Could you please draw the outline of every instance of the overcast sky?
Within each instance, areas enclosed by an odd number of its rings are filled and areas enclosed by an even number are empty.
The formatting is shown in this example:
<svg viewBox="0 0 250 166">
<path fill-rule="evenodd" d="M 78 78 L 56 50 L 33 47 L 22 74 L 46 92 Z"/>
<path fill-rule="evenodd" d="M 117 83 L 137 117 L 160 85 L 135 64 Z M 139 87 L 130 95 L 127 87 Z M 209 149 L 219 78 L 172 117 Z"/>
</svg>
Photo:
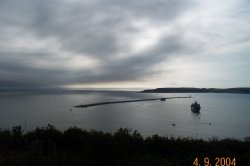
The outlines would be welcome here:
<svg viewBox="0 0 250 166">
<path fill-rule="evenodd" d="M 235 87 L 250 87 L 250 0 L 146 0 L 140 1 L 126 0 L 0 0 L 0 87 L 106 87 L 124 88 L 131 87 L 151 88 L 162 87 L 216 87 L 220 88 Z"/>
</svg>

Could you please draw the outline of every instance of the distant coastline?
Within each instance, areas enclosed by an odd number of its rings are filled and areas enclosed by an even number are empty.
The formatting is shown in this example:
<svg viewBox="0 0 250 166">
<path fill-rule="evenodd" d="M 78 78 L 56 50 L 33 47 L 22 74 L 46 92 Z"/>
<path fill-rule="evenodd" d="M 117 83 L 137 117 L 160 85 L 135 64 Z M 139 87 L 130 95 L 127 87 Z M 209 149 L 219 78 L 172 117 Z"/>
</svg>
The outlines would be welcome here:
<svg viewBox="0 0 250 166">
<path fill-rule="evenodd" d="M 246 94 L 250 94 L 250 87 L 242 88 L 244 87 L 236 88 L 228 88 L 224 89 L 214 88 L 192 88 L 181 87 L 177 88 L 165 88 L 147 89 L 140 92 L 143 93 L 233 93 Z"/>
</svg>

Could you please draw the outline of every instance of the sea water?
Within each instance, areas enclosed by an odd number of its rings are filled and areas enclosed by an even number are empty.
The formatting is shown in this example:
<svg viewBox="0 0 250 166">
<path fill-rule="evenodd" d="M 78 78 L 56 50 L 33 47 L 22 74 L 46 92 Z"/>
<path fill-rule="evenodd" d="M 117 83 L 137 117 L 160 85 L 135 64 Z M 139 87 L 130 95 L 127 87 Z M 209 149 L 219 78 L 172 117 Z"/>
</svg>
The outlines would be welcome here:
<svg viewBox="0 0 250 166">
<path fill-rule="evenodd" d="M 113 132 L 120 128 L 127 128 L 138 131 L 144 136 L 149 136 L 155 134 L 163 136 L 204 138 L 207 139 L 215 137 L 218 138 L 234 138 L 243 139 L 250 136 L 250 94 L 208 93 L 140 93 L 133 91 L 68 91 L 60 90 L 62 91 L 32 92 L 34 91 L 24 92 L 0 92 L 0 129 L 10 129 L 14 126 L 21 125 L 24 130 L 27 131 L 50 124 L 54 125 L 58 129 L 63 130 L 74 126 L 86 129 L 91 129 L 100 130 L 106 132 Z M 85 108 L 75 108 L 74 105 L 87 104 L 98 102 L 119 101 L 127 100 L 146 99 L 164 97 L 176 97 L 178 96 L 184 97 L 187 96 L 192 96 L 192 98 L 182 99 L 172 99 L 164 101 L 150 101 L 104 105 Z M 195 100 L 201 104 L 200 114 L 196 114 L 191 111 L 190 106 Z"/>
</svg>

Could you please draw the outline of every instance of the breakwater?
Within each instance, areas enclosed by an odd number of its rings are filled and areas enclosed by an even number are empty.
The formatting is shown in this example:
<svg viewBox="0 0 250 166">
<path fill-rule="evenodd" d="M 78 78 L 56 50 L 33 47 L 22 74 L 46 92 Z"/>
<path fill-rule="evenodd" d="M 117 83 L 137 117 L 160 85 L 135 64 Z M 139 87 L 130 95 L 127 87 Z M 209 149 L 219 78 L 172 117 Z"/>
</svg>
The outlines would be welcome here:
<svg viewBox="0 0 250 166">
<path fill-rule="evenodd" d="M 170 99 L 186 98 L 193 98 L 190 96 L 188 97 L 175 97 L 161 98 L 157 98 L 145 99 L 129 100 L 119 101 L 103 102 L 95 103 L 87 104 L 83 104 L 74 106 L 74 107 L 79 108 L 83 108 L 95 106 L 101 105 L 114 104 L 123 103 L 136 102 L 151 101 L 157 100 L 164 101 Z"/>
</svg>

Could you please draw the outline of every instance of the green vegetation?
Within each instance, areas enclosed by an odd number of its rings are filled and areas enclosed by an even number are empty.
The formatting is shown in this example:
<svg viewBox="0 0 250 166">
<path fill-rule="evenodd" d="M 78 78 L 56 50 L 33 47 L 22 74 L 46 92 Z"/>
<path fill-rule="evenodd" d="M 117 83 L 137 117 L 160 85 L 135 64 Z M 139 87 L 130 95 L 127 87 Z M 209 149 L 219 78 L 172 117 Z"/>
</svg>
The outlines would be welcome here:
<svg viewBox="0 0 250 166">
<path fill-rule="evenodd" d="M 75 127 L 70 128 L 63 132 L 58 130 L 50 124 L 46 127 L 42 128 L 38 128 L 33 131 L 23 133 L 21 126 L 13 127 L 12 131 L 6 130 L 0 130 L 0 166 L 25 166 L 32 165 L 39 166 L 44 165 L 48 166 L 67 165 L 105 165 L 110 166 L 115 165 L 120 166 L 127 165 L 136 166 L 141 165 L 145 166 L 150 165 L 157 166 L 180 165 L 192 165 L 197 156 L 201 162 L 205 157 L 209 157 L 211 163 L 215 166 L 215 157 L 228 157 L 236 159 L 236 165 L 249 165 L 250 161 L 250 138 L 243 141 L 232 139 L 222 139 L 224 140 L 213 139 L 205 141 L 201 139 L 162 137 L 155 135 L 150 137 L 144 138 L 136 131 L 132 131 L 128 129 L 120 129 L 116 132 L 112 134 L 93 130 L 88 131 Z"/>
</svg>

